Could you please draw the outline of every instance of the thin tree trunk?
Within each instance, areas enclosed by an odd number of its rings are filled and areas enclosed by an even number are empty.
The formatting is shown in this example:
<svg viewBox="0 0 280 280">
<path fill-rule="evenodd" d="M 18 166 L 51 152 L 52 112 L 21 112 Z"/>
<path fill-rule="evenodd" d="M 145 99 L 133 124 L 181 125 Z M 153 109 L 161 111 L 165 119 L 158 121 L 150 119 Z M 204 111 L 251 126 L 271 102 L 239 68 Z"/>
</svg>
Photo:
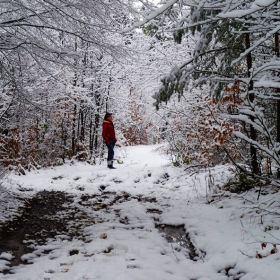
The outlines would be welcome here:
<svg viewBox="0 0 280 280">
<path fill-rule="evenodd" d="M 108 112 L 108 104 L 110 92 L 111 83 L 112 81 L 111 72 L 110 70 L 109 76 L 110 74 L 109 78 L 109 82 L 108 87 L 107 94 L 105 102 L 105 111 Z"/>
<path fill-rule="evenodd" d="M 77 106 L 75 102 L 74 109 L 74 115 L 72 123 L 72 140 L 71 138 L 72 146 L 71 144 L 72 148 L 72 155 L 76 154 L 75 153 L 75 138 L 76 132 L 75 134 L 76 122 Z"/>
<path fill-rule="evenodd" d="M 80 123 L 81 125 L 80 138 L 81 141 L 84 141 L 85 130 L 84 125 L 84 121 L 85 123 L 84 118 L 84 111 L 83 113 L 82 109 L 80 109 Z"/>
<path fill-rule="evenodd" d="M 280 145 L 280 99 L 278 99 L 277 102 L 277 141 Z M 275 34 L 275 48 L 276 56 L 279 57 L 280 57 L 279 46 L 279 36 L 278 32 L 276 33 Z M 278 87 L 276 90 L 277 95 L 278 93 L 278 98 L 280 98 L 280 90 Z M 277 177 L 280 178 L 280 169 L 278 169 L 277 173 Z"/>
<path fill-rule="evenodd" d="M 98 146 L 98 132 L 100 120 L 100 116 L 98 112 L 96 115 L 95 113 L 95 128 L 94 126 L 95 130 L 95 134 L 94 145 L 95 150 L 97 150 Z"/>
<path fill-rule="evenodd" d="M 74 156 L 76 151 L 76 145 L 75 140 L 76 136 L 76 132 L 75 127 L 76 129 L 77 110 L 76 99 L 74 99 L 75 104 L 74 105 L 74 114 L 72 124 L 72 133 L 71 142 L 72 156 Z M 73 86 L 76 87 L 77 83 L 77 74 L 75 71 L 75 74 L 73 82 Z M 74 46 L 75 52 L 77 49 L 77 41 L 76 43 L 75 41 Z M 77 62 L 75 59 L 74 64 L 76 67 Z"/>
<path fill-rule="evenodd" d="M 64 119 L 66 119 L 66 115 L 65 117 L 66 114 L 64 114 L 64 117 L 62 119 L 62 125 L 61 123 L 62 131 L 62 157 L 63 163 L 65 163 L 66 151 L 66 146 L 67 134 L 64 123 Z"/>
<path fill-rule="evenodd" d="M 94 116 L 94 125 L 93 134 L 94 136 L 93 143 L 95 151 L 96 152 L 98 148 L 98 135 L 100 124 L 100 103 L 101 95 L 98 93 L 97 93 L 95 98 L 96 100 L 96 112 Z"/>
<path fill-rule="evenodd" d="M 89 136 L 89 147 L 91 157 L 93 153 L 93 138 L 94 140 L 93 131 L 93 126 L 92 117 L 92 113 L 90 116 L 90 121 Z"/>
<path fill-rule="evenodd" d="M 253 174 L 259 174 L 259 169 L 257 157 L 257 151 L 256 147 L 252 144 L 250 144 L 250 145 L 251 166 Z M 253 82 L 251 79 L 248 89 L 249 96 L 249 100 L 252 104 L 254 102 L 255 96 L 253 92 L 254 87 Z M 247 69 L 248 77 L 252 76 L 251 75 L 250 71 L 252 67 L 252 56 L 250 51 L 247 55 Z M 250 125 L 250 138 L 254 141 L 258 140 L 257 139 L 257 133 L 253 125 Z M 250 35 L 249 33 L 245 35 L 246 50 L 250 48 Z M 254 122 L 254 117 L 250 115 L 250 119 Z"/>
</svg>

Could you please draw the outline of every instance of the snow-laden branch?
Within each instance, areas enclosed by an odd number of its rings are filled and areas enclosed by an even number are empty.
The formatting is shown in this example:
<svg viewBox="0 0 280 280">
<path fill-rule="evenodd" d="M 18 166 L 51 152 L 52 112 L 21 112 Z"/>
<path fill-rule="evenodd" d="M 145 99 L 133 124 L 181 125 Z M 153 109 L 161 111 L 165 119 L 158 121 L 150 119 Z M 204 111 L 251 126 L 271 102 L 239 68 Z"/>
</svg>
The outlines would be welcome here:
<svg viewBox="0 0 280 280">
<path fill-rule="evenodd" d="M 280 88 L 280 83 L 278 82 L 276 82 L 269 80 L 265 81 L 263 81 L 255 82 L 254 85 L 255 88 L 261 88 L 259 87 L 268 88 Z"/>
<path fill-rule="evenodd" d="M 219 13 L 217 16 L 217 17 L 222 18 L 239 18 L 244 17 L 248 15 L 252 14 L 256 12 L 264 9 L 277 2 L 277 0 L 255 0 L 249 9 L 236 10 L 230 11 L 223 13 Z"/>
<path fill-rule="evenodd" d="M 244 52 L 240 54 L 240 55 L 237 59 L 232 61 L 231 65 L 233 65 L 237 63 L 245 57 L 251 52 L 272 36 L 277 33 L 280 29 L 280 25 L 277 25 L 274 29 L 267 33 L 268 34 L 260 39 Z"/>
<path fill-rule="evenodd" d="M 168 9 L 174 5 L 175 3 L 179 1 L 180 0 L 168 0 L 166 4 L 163 5 L 159 8 L 145 16 L 145 18 L 141 21 L 136 23 L 130 27 L 126 28 L 122 31 L 122 33 L 126 33 L 131 31 L 142 26 L 158 16 L 163 13 Z"/>
<path fill-rule="evenodd" d="M 266 147 L 260 143 L 251 139 L 242 133 L 243 132 L 237 131 L 233 131 L 233 135 L 234 135 L 238 138 L 243 140 L 257 147 L 264 152 L 269 156 L 274 159 L 277 163 L 279 166 L 280 164 L 279 157 L 277 153 L 273 150 Z"/>
</svg>

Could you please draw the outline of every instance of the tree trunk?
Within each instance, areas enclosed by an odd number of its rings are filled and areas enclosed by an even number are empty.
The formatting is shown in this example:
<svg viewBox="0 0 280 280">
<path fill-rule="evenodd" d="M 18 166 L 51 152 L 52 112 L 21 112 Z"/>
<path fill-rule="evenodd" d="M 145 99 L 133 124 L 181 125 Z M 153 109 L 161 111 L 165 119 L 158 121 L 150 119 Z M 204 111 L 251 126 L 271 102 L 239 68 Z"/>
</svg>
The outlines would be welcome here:
<svg viewBox="0 0 280 280">
<path fill-rule="evenodd" d="M 95 99 L 96 107 L 96 111 L 94 115 L 93 132 L 93 138 L 94 136 L 93 142 L 94 148 L 96 154 L 96 152 L 98 148 L 98 142 L 99 138 L 98 135 L 100 124 L 100 112 L 101 106 L 100 108 L 101 101 L 101 97 L 100 93 L 96 92 Z"/>
<path fill-rule="evenodd" d="M 74 106 L 74 110 L 73 115 L 74 113 L 72 124 L 72 137 L 71 142 L 72 156 L 74 156 L 76 151 L 76 145 L 75 141 L 76 135 L 75 131 L 76 125 L 77 109 L 76 100 L 74 97 L 74 102 L 75 102 Z M 77 83 L 77 73 L 75 72 L 73 83 L 73 87 L 76 87 Z M 77 42 L 75 42 L 74 45 L 74 50 L 77 51 Z M 74 64 L 76 67 L 77 62 L 75 58 Z"/>
<path fill-rule="evenodd" d="M 94 145 L 95 151 L 96 151 L 98 147 L 98 132 L 100 121 L 100 116 L 98 112 L 96 115 L 95 113 L 95 127 L 94 125 L 95 135 Z"/>
<path fill-rule="evenodd" d="M 89 130 L 90 128 L 89 133 L 89 147 L 91 157 L 93 153 L 93 141 L 94 137 L 93 132 L 93 126 L 92 117 L 93 117 L 91 113 L 90 115 L 90 126 Z"/>
<path fill-rule="evenodd" d="M 277 100 L 277 141 L 279 145 L 280 143 L 280 99 Z M 278 32 L 276 33 L 275 34 L 275 48 L 276 56 L 279 57 L 280 57 L 279 46 L 279 36 Z M 278 88 L 276 90 L 277 95 L 278 99 L 280 97 L 280 89 Z M 278 169 L 277 173 L 277 177 L 280 178 L 280 169 Z"/>
<path fill-rule="evenodd" d="M 72 142 L 71 140 L 72 144 L 72 157 L 75 153 L 75 136 L 76 132 L 75 134 L 76 122 L 77 107 L 76 102 L 74 106 L 74 110 L 73 115 L 74 113 L 72 124 L 72 140 L 71 138 Z"/>
<path fill-rule="evenodd" d="M 257 151 L 256 147 L 252 144 L 250 144 L 250 153 L 251 159 L 250 161 L 253 174 L 259 174 L 259 169 L 257 157 Z M 254 87 L 253 86 L 253 81 L 251 80 L 249 84 L 248 91 L 250 104 L 254 102 L 255 96 L 253 92 Z M 252 67 L 252 55 L 250 51 L 247 55 L 247 71 L 249 79 L 251 75 L 250 71 Z M 257 139 L 257 133 L 253 125 L 250 125 L 250 138 L 254 141 L 258 140 Z M 250 48 L 250 35 L 249 33 L 245 35 L 246 50 Z M 250 116 L 251 121 L 254 122 L 254 117 Z"/>
<path fill-rule="evenodd" d="M 83 113 L 82 109 L 80 109 L 80 123 L 81 125 L 80 138 L 81 141 L 84 141 L 85 131 L 84 124 L 85 126 L 84 122 L 85 124 L 85 120 L 84 111 Z"/>
</svg>

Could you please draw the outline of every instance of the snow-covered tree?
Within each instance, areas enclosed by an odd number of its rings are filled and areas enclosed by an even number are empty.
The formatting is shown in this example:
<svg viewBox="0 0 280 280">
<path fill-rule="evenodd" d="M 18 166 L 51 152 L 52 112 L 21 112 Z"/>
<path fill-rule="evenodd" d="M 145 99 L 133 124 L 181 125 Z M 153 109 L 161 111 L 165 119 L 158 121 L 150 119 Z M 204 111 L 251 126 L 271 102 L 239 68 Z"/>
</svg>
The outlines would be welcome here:
<svg viewBox="0 0 280 280">
<path fill-rule="evenodd" d="M 242 166 L 242 162 L 249 165 L 253 174 L 258 175 L 265 170 L 265 163 L 269 162 L 279 169 L 279 133 L 277 115 L 277 106 L 273 104 L 273 100 L 278 104 L 279 62 L 279 40 L 278 36 L 279 26 L 279 1 L 271 0 L 261 4 L 257 1 L 241 1 L 211 0 L 202 2 L 188 0 L 184 1 L 163 1 L 161 7 L 156 11 L 150 11 L 140 25 L 147 20 L 159 17 L 163 18 L 168 14 L 183 7 L 189 11 L 181 15 L 173 21 L 175 25 L 168 31 L 173 31 L 178 42 L 183 38 L 195 34 L 196 45 L 190 58 L 179 67 L 174 69 L 163 81 L 163 86 L 156 98 L 158 102 L 169 100 L 176 90 L 181 96 L 187 90 L 190 84 L 199 86 L 206 85 L 211 87 L 211 95 L 217 100 L 221 100 L 233 86 L 239 85 L 239 91 L 243 92 L 241 98 L 244 102 L 240 103 L 236 110 L 226 115 L 229 120 L 238 120 L 243 127 L 242 131 L 233 131 L 233 137 L 247 144 L 243 148 L 246 155 L 237 167 L 247 173 Z"/>
</svg>

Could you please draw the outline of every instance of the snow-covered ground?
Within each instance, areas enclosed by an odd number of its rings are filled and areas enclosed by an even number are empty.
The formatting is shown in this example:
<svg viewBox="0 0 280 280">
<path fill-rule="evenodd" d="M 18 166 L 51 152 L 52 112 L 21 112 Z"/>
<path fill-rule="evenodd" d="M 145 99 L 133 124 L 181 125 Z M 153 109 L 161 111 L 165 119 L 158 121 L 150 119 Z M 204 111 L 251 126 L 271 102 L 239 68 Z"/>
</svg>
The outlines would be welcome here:
<svg viewBox="0 0 280 280">
<path fill-rule="evenodd" d="M 149 280 L 223 280 L 230 279 L 253 280 L 270 280 L 280 279 L 280 257 L 279 250 L 280 230 L 279 215 L 268 213 L 261 209 L 269 209 L 275 205 L 272 211 L 279 212 L 279 194 L 269 190 L 257 200 L 258 194 L 254 191 L 247 194 L 237 195 L 224 192 L 223 195 L 210 195 L 217 185 L 221 186 L 232 175 L 228 166 L 219 166 L 198 174 L 188 175 L 181 169 L 173 167 L 165 156 L 159 152 L 159 146 L 137 146 L 115 151 L 118 159 L 124 163 L 115 165 L 117 169 L 113 170 L 106 169 L 106 163 L 94 166 L 84 163 L 71 163 L 61 166 L 28 172 L 25 176 L 10 174 L 3 184 L 6 191 L 1 193 L 0 198 L 5 199 L 0 209 L 0 222 L 12 219 L 16 214 L 18 205 L 8 201 L 9 194 L 18 194 L 26 198 L 34 196 L 38 191 L 47 190 L 64 191 L 73 195 L 77 202 L 82 196 L 92 198 L 97 194 L 108 193 L 110 201 L 110 194 L 119 196 L 126 195 L 126 199 L 117 200 L 106 208 L 97 210 L 90 204 L 77 204 L 77 209 L 86 212 L 87 217 L 91 217 L 93 222 L 83 227 L 82 238 L 77 237 L 72 240 L 63 236 L 48 239 L 47 244 L 34 246 L 34 252 L 23 256 L 31 264 L 12 267 L 13 274 L 0 274 L 0 279 L 39 280 L 54 280 L 58 279 L 77 280 L 92 279 L 113 280 Z M 196 251 L 196 257 L 189 259 L 189 250 L 178 243 L 169 242 L 159 228 L 163 225 L 183 226 Z M 10 251 L 0 254 L 0 271 L 4 270 L 13 256 Z M 49 250 L 48 254 L 41 253 Z M 105 197 L 102 203 L 106 203 Z"/>
</svg>

